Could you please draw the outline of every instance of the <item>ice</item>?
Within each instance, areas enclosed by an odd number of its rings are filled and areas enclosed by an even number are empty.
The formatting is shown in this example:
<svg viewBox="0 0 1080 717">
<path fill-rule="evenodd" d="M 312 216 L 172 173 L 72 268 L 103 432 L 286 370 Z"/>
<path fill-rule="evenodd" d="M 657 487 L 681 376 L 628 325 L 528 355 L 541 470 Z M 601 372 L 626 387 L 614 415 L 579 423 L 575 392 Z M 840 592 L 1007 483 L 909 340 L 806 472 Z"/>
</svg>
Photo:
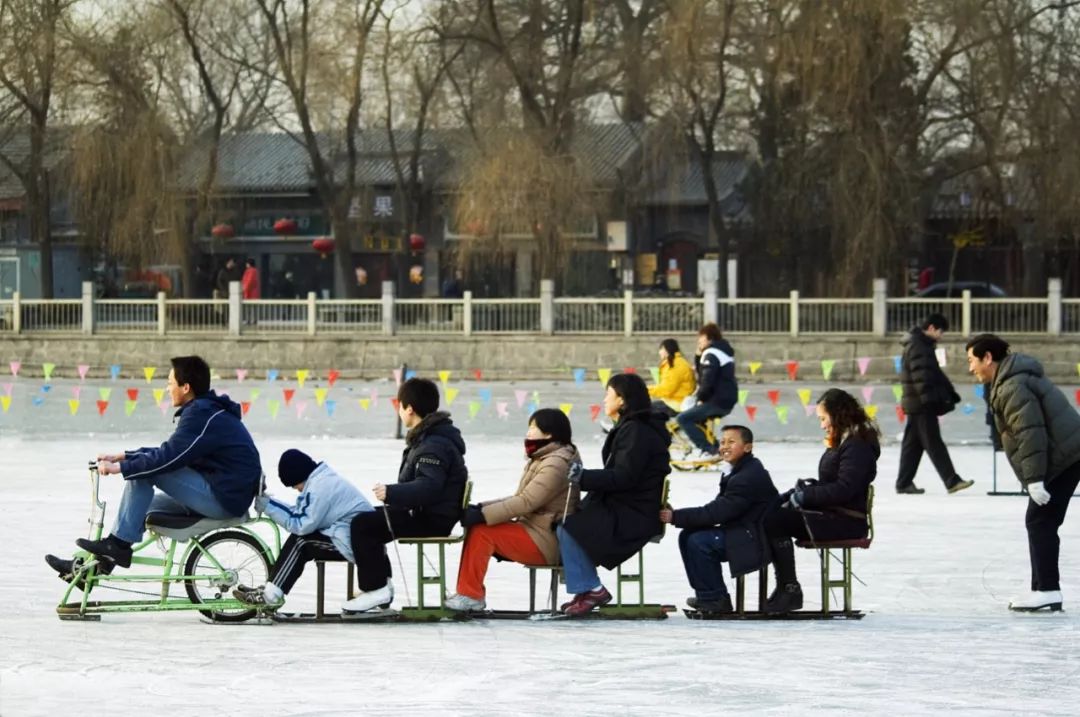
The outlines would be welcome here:
<svg viewBox="0 0 1080 717">
<path fill-rule="evenodd" d="M 60 622 L 53 611 L 63 585 L 41 560 L 45 552 L 66 552 L 85 531 L 89 489 L 84 460 L 101 450 L 155 443 L 162 434 L 63 438 L 4 437 L 5 479 L 0 482 L 0 501 L 8 513 L 0 532 L 6 553 L 0 584 L 0 714 L 212 714 L 233 715 L 474 714 L 695 715 L 724 712 L 934 714 L 946 711 L 989 714 L 1075 714 L 1080 692 L 1080 559 L 1080 522 L 1074 516 L 1061 528 L 1065 614 L 1020 616 L 1006 611 L 1007 600 L 1029 580 L 1023 497 L 988 496 L 991 454 L 988 446 L 952 446 L 959 473 L 976 480 L 975 488 L 949 497 L 928 464 L 918 476 L 925 496 L 897 496 L 892 490 L 899 448 L 887 445 L 879 465 L 873 548 L 855 554 L 855 606 L 869 613 L 861 622 L 690 622 L 679 613 L 659 622 L 482 622 L 408 625 L 209 625 L 192 613 L 105 615 L 100 623 Z M 373 483 L 394 480 L 402 444 L 395 440 L 297 439 L 256 433 L 267 468 L 286 447 L 298 446 L 337 467 L 369 495 Z M 510 494 L 518 482 L 523 461 L 518 437 L 470 439 L 467 457 L 478 500 Z M 681 605 L 689 592 L 678 555 L 675 529 L 661 543 L 646 547 L 646 598 Z M 781 490 L 815 471 L 820 443 L 758 443 L 756 448 Z M 522 609 L 527 606 L 527 571 L 501 562 L 488 573 L 489 606 Z M 672 503 L 677 507 L 701 504 L 715 495 L 717 474 L 672 474 Z M 809 607 L 819 603 L 817 558 L 811 550 L 799 554 L 799 573 Z M 402 547 L 403 574 L 394 563 L 400 605 L 407 587 L 416 600 L 414 551 Z M 289 608 L 311 610 L 315 599 L 313 567 L 289 597 Z M 599 432 L 576 427 L 587 466 L 599 463 Z M 338 604 L 345 569 L 329 567 L 330 607 Z M 103 480 L 110 522 L 122 484 L 111 476 Z M 1003 458 L 999 457 L 1004 487 L 1016 486 Z M 448 561 L 452 589 L 459 551 L 452 548 Z M 168 418 L 161 418 L 150 428 L 167 431 Z M 273 492 L 289 495 L 274 479 Z"/>
</svg>

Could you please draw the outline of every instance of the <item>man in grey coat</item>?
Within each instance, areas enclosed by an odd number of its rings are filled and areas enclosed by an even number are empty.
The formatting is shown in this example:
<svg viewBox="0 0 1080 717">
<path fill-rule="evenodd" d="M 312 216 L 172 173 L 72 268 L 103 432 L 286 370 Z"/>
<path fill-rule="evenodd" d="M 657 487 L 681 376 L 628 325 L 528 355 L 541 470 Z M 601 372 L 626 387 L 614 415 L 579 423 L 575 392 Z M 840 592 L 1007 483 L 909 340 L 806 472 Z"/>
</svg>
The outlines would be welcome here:
<svg viewBox="0 0 1080 717">
<path fill-rule="evenodd" d="M 1030 611 L 1043 609 L 1060 610 L 1062 605 L 1058 566 L 1059 550 L 1058 530 L 1063 522 L 1072 495 L 1080 481 L 1080 417 L 1061 391 L 1047 379 L 1039 362 L 1031 356 L 1009 353 L 1009 344 L 993 334 L 979 334 L 969 341 L 966 347 L 970 372 L 981 382 L 990 384 L 989 405 L 1007 457 L 1019 480 L 1025 485 L 1030 498 L 1026 518 L 1032 574 L 1031 592 L 1013 600 L 1009 606 L 1011 610 Z"/>
</svg>

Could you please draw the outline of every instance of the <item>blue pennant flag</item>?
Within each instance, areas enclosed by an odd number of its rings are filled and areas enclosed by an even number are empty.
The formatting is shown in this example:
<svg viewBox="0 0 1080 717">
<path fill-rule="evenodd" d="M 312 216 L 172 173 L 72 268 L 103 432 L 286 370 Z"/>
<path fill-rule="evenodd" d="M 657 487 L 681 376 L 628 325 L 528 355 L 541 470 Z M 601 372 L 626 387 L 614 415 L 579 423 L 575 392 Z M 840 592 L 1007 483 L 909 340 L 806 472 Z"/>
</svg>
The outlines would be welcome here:
<svg viewBox="0 0 1080 717">
<path fill-rule="evenodd" d="M 328 398 L 325 402 L 325 406 L 327 414 L 332 417 L 336 408 L 336 401 Z"/>
<path fill-rule="evenodd" d="M 894 368 L 896 374 L 901 373 L 902 361 L 902 357 L 898 355 L 899 356 L 893 356 Z"/>
<path fill-rule="evenodd" d="M 574 368 L 573 373 L 574 379 L 576 384 L 581 385 L 585 382 L 585 374 L 586 372 L 584 368 Z"/>
<path fill-rule="evenodd" d="M 408 380 L 412 378 L 416 377 L 417 374 L 415 370 L 410 369 L 408 370 L 407 370 L 404 376 L 404 380 Z"/>
<path fill-rule="evenodd" d="M 979 383 L 974 385 L 974 393 L 975 397 L 979 399 L 983 399 L 985 395 L 985 388 L 984 384 Z"/>
<path fill-rule="evenodd" d="M 478 392 L 479 397 L 484 404 L 490 404 L 492 397 L 492 393 L 491 389 L 487 388 L 481 388 Z"/>
<path fill-rule="evenodd" d="M 110 373 L 112 380 L 116 380 L 119 375 L 121 370 L 121 366 L 116 364 L 110 365 Z"/>
<path fill-rule="evenodd" d="M 270 383 L 274 382 L 277 378 L 280 372 L 276 369 L 270 369 L 267 373 L 267 382 Z"/>
</svg>

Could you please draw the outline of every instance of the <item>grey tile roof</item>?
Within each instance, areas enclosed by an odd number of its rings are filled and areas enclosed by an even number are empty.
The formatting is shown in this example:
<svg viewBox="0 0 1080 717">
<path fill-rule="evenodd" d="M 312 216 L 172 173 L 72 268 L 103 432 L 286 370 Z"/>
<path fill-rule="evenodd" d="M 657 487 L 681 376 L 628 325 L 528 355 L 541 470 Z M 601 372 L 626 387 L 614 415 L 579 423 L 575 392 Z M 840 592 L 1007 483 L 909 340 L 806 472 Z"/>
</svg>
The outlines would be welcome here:
<svg viewBox="0 0 1080 717">
<path fill-rule="evenodd" d="M 18 166 L 28 159 L 30 149 L 29 134 L 25 131 L 0 128 L 0 153 Z M 50 170 L 55 169 L 68 154 L 71 131 L 65 128 L 59 128 L 51 132 L 50 136 L 55 144 L 49 149 L 46 159 L 46 167 Z M 0 161 L 0 199 L 20 198 L 26 194 L 21 182 L 16 175 L 12 173 L 5 162 Z"/>
<path fill-rule="evenodd" d="M 700 161 L 684 152 L 675 151 L 650 161 L 645 181 L 644 203 L 648 205 L 682 205 L 699 206 L 707 204 L 703 169 Z M 741 202 L 739 196 L 739 185 L 746 177 L 750 168 L 750 160 L 741 152 L 720 152 L 713 158 L 712 173 L 721 202 Z"/>
</svg>

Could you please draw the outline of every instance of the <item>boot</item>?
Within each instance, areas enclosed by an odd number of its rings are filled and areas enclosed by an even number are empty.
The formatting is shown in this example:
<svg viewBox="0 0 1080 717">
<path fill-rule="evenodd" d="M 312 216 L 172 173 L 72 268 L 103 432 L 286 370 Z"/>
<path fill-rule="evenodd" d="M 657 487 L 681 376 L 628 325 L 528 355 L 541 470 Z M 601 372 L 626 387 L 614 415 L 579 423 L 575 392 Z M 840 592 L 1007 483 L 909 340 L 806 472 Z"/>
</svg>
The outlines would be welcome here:
<svg viewBox="0 0 1080 717">
<path fill-rule="evenodd" d="M 133 551 L 131 544 L 118 538 L 111 534 L 106 538 L 97 541 L 81 538 L 76 540 L 76 545 L 102 559 L 103 564 L 109 562 L 124 568 L 130 568 Z"/>
<path fill-rule="evenodd" d="M 776 582 L 778 586 L 797 582 L 795 563 L 794 547 L 792 541 L 789 537 L 785 536 L 780 538 L 774 538 L 771 542 L 772 561 L 775 569 Z"/>
<path fill-rule="evenodd" d="M 770 615 L 783 615 L 801 609 L 803 604 L 803 595 L 799 583 L 793 582 L 778 586 L 771 595 L 765 606 L 765 612 Z"/>
<path fill-rule="evenodd" d="M 724 595 L 719 598 L 711 600 L 704 600 L 694 596 L 687 599 L 687 606 L 704 614 L 721 614 L 732 613 L 734 610 L 730 595 Z"/>
</svg>

